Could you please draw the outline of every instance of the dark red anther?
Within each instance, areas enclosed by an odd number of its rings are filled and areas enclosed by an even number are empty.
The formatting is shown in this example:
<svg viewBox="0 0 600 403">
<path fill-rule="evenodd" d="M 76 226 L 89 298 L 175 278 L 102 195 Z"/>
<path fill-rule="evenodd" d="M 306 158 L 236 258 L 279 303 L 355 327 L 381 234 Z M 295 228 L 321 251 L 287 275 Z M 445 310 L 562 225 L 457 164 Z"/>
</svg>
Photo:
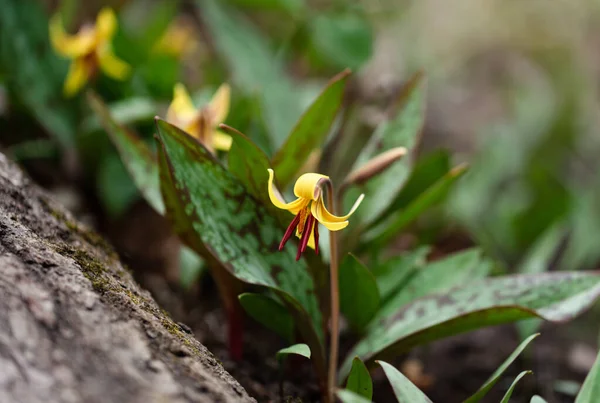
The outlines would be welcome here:
<svg viewBox="0 0 600 403">
<path fill-rule="evenodd" d="M 319 252 L 319 234 L 318 230 L 319 224 L 315 219 L 314 228 L 314 235 L 315 249 L 315 253 L 318 254 Z"/>
<path fill-rule="evenodd" d="M 311 214 L 309 214 L 305 224 L 299 246 L 298 245 L 298 250 L 296 258 L 297 262 L 300 258 L 301 254 L 305 251 L 309 241 L 315 219 Z"/>
<path fill-rule="evenodd" d="M 294 232 L 298 225 L 300 221 L 300 214 L 297 214 L 290 224 L 287 229 L 281 241 L 279 246 L 279 250 L 281 251 Z"/>
</svg>

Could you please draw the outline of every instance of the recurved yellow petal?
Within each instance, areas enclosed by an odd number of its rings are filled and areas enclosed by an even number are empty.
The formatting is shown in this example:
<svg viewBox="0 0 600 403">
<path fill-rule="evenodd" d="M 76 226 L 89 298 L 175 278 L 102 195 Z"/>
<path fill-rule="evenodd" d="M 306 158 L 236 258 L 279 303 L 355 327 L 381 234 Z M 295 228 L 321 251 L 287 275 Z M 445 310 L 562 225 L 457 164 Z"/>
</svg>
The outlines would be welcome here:
<svg viewBox="0 0 600 403">
<path fill-rule="evenodd" d="M 129 75 L 130 71 L 130 66 L 126 63 L 120 59 L 113 53 L 111 48 L 109 44 L 106 44 L 102 50 L 98 52 L 98 58 L 101 69 L 109 76 L 118 80 L 123 80 Z"/>
<path fill-rule="evenodd" d="M 63 91 L 66 97 L 70 97 L 76 94 L 85 84 L 89 78 L 90 73 L 88 68 L 85 63 L 82 59 L 75 59 L 71 64 L 64 84 Z"/>
<path fill-rule="evenodd" d="M 77 35 L 70 35 L 65 32 L 60 14 L 56 14 L 50 19 L 49 26 L 49 33 L 51 44 L 56 51 L 64 56 L 71 58 L 79 57 L 87 54 L 91 52 L 95 44 L 95 35 L 92 29 L 82 29 Z"/>
<path fill-rule="evenodd" d="M 213 96 L 210 102 L 209 106 L 213 119 L 213 123 L 215 126 L 219 124 L 224 122 L 229 112 L 230 104 L 230 87 L 227 83 L 223 83 L 219 88 Z"/>
<path fill-rule="evenodd" d="M 356 210 L 361 203 L 364 198 L 364 195 L 361 195 L 354 204 L 349 213 L 343 216 L 337 216 L 330 213 L 325 206 L 323 202 L 322 198 L 312 203 L 311 208 L 311 212 L 316 219 L 328 229 L 332 231 L 336 231 L 340 230 L 344 228 L 349 224 L 348 219 Z"/>
<path fill-rule="evenodd" d="M 185 87 L 181 83 L 177 83 L 174 88 L 173 100 L 170 105 L 167 112 L 167 120 L 173 123 L 180 121 L 187 121 L 195 118 L 196 113 L 197 113 L 193 103 Z"/>
<path fill-rule="evenodd" d="M 297 197 L 304 198 L 308 200 L 317 200 L 321 196 L 322 192 L 322 184 L 330 178 L 324 175 L 313 173 L 307 173 L 300 176 L 296 182 L 294 188 L 294 193 Z"/>
<path fill-rule="evenodd" d="M 272 169 L 268 169 L 269 174 L 268 191 L 269 197 L 272 203 L 278 208 L 290 211 L 293 214 L 297 214 L 303 208 L 305 208 L 310 201 L 309 199 L 305 199 L 299 198 L 289 203 L 285 203 L 279 192 L 274 185 L 274 173 Z"/>
<path fill-rule="evenodd" d="M 110 8 L 104 7 L 99 13 L 96 20 L 96 33 L 98 42 L 109 41 L 113 36 L 116 30 L 117 24 L 117 19 L 114 11 Z"/>
<path fill-rule="evenodd" d="M 213 134 L 213 140 L 212 138 L 213 147 L 218 150 L 227 151 L 231 148 L 232 143 L 232 139 L 229 135 L 217 130 L 215 130 Z"/>
</svg>

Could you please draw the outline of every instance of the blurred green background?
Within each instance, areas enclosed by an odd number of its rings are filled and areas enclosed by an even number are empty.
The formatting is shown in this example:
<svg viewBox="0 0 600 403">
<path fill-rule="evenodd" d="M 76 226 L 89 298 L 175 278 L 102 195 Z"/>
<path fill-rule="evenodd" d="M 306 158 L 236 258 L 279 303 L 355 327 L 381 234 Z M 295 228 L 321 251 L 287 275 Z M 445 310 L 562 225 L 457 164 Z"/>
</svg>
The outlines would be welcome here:
<svg viewBox="0 0 600 403">
<path fill-rule="evenodd" d="M 199 105 L 207 100 L 222 82 L 232 83 L 232 110 L 226 122 L 248 135 L 271 156 L 302 112 L 330 77 L 349 66 L 354 73 L 347 98 L 352 106 L 344 116 L 351 129 L 346 142 L 364 144 L 360 137 L 369 135 L 381 120 L 394 92 L 417 70 L 424 69 L 428 80 L 427 116 L 420 152 L 423 156 L 446 149 L 455 163 L 469 161 L 472 167 L 442 206 L 422 217 L 412 229 L 411 244 L 433 242 L 450 250 L 473 242 L 504 264 L 506 271 L 593 269 L 599 262 L 600 200 L 598 81 L 600 70 L 598 25 L 600 12 L 597 2 L 470 0 L 454 1 L 451 7 L 442 0 L 401 1 L 259 0 L 167 0 L 73 1 L 0 0 L 0 142 L 5 151 L 23 163 L 39 182 L 60 193 L 66 186 L 85 196 L 74 208 L 101 228 L 102 221 L 126 218 L 140 197 L 108 139 L 86 106 L 84 95 L 64 99 L 61 89 L 69 62 L 55 53 L 48 43 L 48 17 L 60 11 L 68 31 L 74 33 L 84 22 L 93 22 L 100 7 L 109 6 L 116 10 L 120 24 L 112 45 L 116 54 L 132 66 L 132 75 L 122 83 L 101 75 L 90 84 L 107 102 L 118 120 L 151 141 L 154 115 L 164 116 L 175 82 L 184 82 Z"/>
</svg>

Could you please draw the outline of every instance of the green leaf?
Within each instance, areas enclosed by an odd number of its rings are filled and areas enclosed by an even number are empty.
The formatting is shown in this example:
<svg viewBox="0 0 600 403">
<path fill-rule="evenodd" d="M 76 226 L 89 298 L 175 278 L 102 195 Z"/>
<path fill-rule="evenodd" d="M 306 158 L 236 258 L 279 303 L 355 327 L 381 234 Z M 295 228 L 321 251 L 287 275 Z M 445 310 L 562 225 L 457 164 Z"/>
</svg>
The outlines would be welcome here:
<svg viewBox="0 0 600 403">
<path fill-rule="evenodd" d="M 497 382 L 502 375 L 506 370 L 522 352 L 532 340 L 536 338 L 540 334 L 534 334 L 529 337 L 520 344 L 515 350 L 496 370 L 478 391 L 473 395 L 470 398 L 466 399 L 464 403 L 475 403 L 480 401 L 489 391 Z M 513 385 L 521 378 L 519 376 Z"/>
<path fill-rule="evenodd" d="M 404 305 L 426 295 L 436 292 L 440 292 L 466 283 L 471 281 L 483 279 L 489 274 L 490 266 L 482 262 L 481 251 L 476 248 L 472 248 L 465 251 L 458 252 L 438 261 L 431 262 L 416 273 L 407 283 L 404 287 L 400 288 L 398 292 L 390 297 L 378 314 L 381 316 L 390 315 Z"/>
<path fill-rule="evenodd" d="M 376 278 L 377 283 L 382 302 L 387 301 L 394 293 L 399 292 L 414 274 L 424 266 L 426 262 L 426 258 L 430 251 L 430 247 L 424 246 L 392 258 L 373 269 L 373 274 Z"/>
<path fill-rule="evenodd" d="M 340 267 L 339 277 L 340 307 L 341 311 L 353 328 L 359 331 L 364 328 L 373 317 L 378 310 L 380 301 L 379 293 L 376 281 L 372 273 L 355 256 L 350 254 L 345 258 Z"/>
<path fill-rule="evenodd" d="M 111 115 L 109 110 L 99 97 L 92 92 L 88 92 L 88 103 L 105 129 L 109 137 L 115 146 L 126 168 L 138 189 L 142 194 L 147 202 L 160 214 L 164 214 L 164 205 L 160 191 L 160 187 L 158 165 L 154 156 L 150 149 L 138 136 L 116 123 L 115 119 Z"/>
<path fill-rule="evenodd" d="M 155 102 L 147 98 L 139 97 L 135 97 L 118 101 L 104 106 L 112 118 L 117 124 L 125 126 L 134 124 L 152 119 L 156 114 L 158 107 Z M 94 114 L 85 119 L 81 127 L 82 132 L 87 133 L 93 132 L 102 128 L 101 118 L 98 114 Z"/>
<path fill-rule="evenodd" d="M 532 374 L 532 371 L 522 371 L 515 379 L 505 394 L 501 402 L 502 403 L 509 403 L 510 398 L 517 384 L 525 375 Z"/>
<path fill-rule="evenodd" d="M 383 369 L 393 389 L 395 396 L 399 403 L 432 403 L 430 399 L 399 371 L 391 365 L 383 361 L 376 361 Z"/>
<path fill-rule="evenodd" d="M 364 236 L 364 243 L 367 244 L 373 243 L 384 244 L 393 238 L 408 225 L 414 221 L 429 208 L 443 201 L 456 182 L 466 171 L 467 165 L 460 165 L 451 170 L 420 195 L 407 206 L 378 225 L 369 230 Z"/>
<path fill-rule="evenodd" d="M 361 340 L 349 354 L 342 367 L 341 376 L 347 374 L 350 368 L 352 357 L 358 356 L 367 363 L 378 356 L 402 354 L 415 346 L 448 336 L 462 333 L 486 326 L 512 322 L 526 318 L 537 317 L 552 321 L 565 321 L 571 319 L 589 307 L 600 296 L 600 274 L 596 272 L 553 272 L 534 275 L 508 276 L 473 282 L 445 293 L 433 294 L 420 298 L 388 315 L 378 315 L 370 325 L 366 337 Z"/>
<path fill-rule="evenodd" d="M 62 86 L 67 73 L 67 61 L 59 59 L 51 47 L 48 38 L 48 19 L 40 2 L 32 0 L 0 0 L 0 61 L 0 69 L 6 80 L 6 86 L 48 132 L 65 148 L 71 148 L 75 145 L 77 106 L 74 101 L 67 101 L 62 96 Z"/>
<path fill-rule="evenodd" d="M 324 141 L 335 119 L 343 99 L 344 91 L 347 79 L 350 74 L 350 70 L 346 69 L 331 79 L 324 90 L 304 113 L 298 121 L 287 139 L 273 158 L 273 166 L 280 184 L 283 189 L 293 180 L 313 150 L 323 146 Z"/>
<path fill-rule="evenodd" d="M 311 351 L 308 345 L 304 344 L 296 344 L 289 347 L 279 350 L 276 355 L 278 360 L 281 360 L 288 355 L 293 354 L 302 356 L 309 359 L 311 358 Z"/>
<path fill-rule="evenodd" d="M 271 45 L 261 32 L 232 8 L 226 6 L 223 2 L 212 0 L 197 0 L 198 13 L 210 33 L 217 52 L 226 64 L 237 86 L 248 95 L 257 94 L 260 101 L 263 118 L 276 148 L 282 144 L 293 125 L 301 114 L 302 110 L 294 83 L 286 75 L 282 60 L 278 59 L 275 55 Z"/>
<path fill-rule="evenodd" d="M 196 140 L 173 125 L 157 119 L 161 181 L 161 188 L 167 209 L 167 214 L 177 232 L 187 244 L 203 256 L 209 258 L 217 264 L 211 265 L 214 275 L 219 275 L 225 270 L 243 283 L 259 285 L 273 290 L 295 319 L 296 326 L 311 349 L 319 376 L 325 378 L 324 355 L 322 344 L 321 314 L 310 275 L 305 260 L 296 261 L 292 244 L 278 252 L 278 245 L 284 232 L 273 215 L 267 214 L 266 208 L 246 191 L 241 182 L 221 165 L 219 161 Z"/>
<path fill-rule="evenodd" d="M 350 13 L 346 13 L 326 14 L 318 13 L 311 21 L 310 31 L 314 48 L 321 56 L 324 61 L 332 64 L 339 68 L 349 67 L 354 70 L 358 69 L 371 58 L 373 43 L 372 30 L 365 17 L 357 13 Z"/>
<path fill-rule="evenodd" d="M 201 258 L 193 251 L 184 245 L 182 245 L 179 252 L 180 284 L 185 289 L 189 289 L 199 278 L 205 270 L 205 267 Z"/>
<path fill-rule="evenodd" d="M 118 155 L 112 153 L 107 155 L 102 161 L 96 172 L 96 180 L 98 196 L 107 214 L 113 218 L 121 217 L 132 205 L 139 198 L 139 194 Z"/>
<path fill-rule="evenodd" d="M 536 395 L 534 396 L 533 396 L 530 402 L 531 403 L 547 403 L 546 400 L 537 395 Z"/>
<path fill-rule="evenodd" d="M 355 357 L 352 362 L 352 366 L 346 385 L 346 389 L 351 391 L 369 400 L 369 402 L 372 398 L 373 390 L 373 383 L 369 372 L 366 366 L 358 357 Z"/>
<path fill-rule="evenodd" d="M 343 402 L 341 403 L 371 403 L 371 400 L 366 399 L 360 395 L 348 390 L 338 390 L 336 393 L 338 398 Z"/>
<path fill-rule="evenodd" d="M 576 398 L 575 403 L 590 403 L 597 402 L 599 395 L 600 397 L 600 353 L 599 353 L 593 366 L 590 372 L 587 376 Z"/>
<path fill-rule="evenodd" d="M 271 166 L 269 160 L 265 153 L 259 148 L 247 137 L 235 129 L 221 123 L 220 128 L 229 134 L 233 140 L 231 148 L 228 153 L 228 165 L 229 171 L 235 175 L 245 186 L 248 191 L 257 199 L 262 201 L 267 205 L 271 204 L 267 193 L 269 176 L 267 171 Z"/>
<path fill-rule="evenodd" d="M 393 107 L 395 114 L 391 119 L 380 124 L 370 141 L 364 149 L 356 163 L 355 168 L 360 166 L 377 154 L 395 147 L 404 147 L 408 149 L 408 154 L 379 175 L 366 183 L 363 193 L 367 196 L 357 213 L 360 213 L 361 221 L 367 224 L 375 222 L 381 214 L 385 212 L 398 195 L 407 180 L 412 169 L 416 155 L 416 148 L 424 121 L 425 105 L 425 82 L 422 74 L 418 73 L 408 82 Z"/>
<path fill-rule="evenodd" d="M 282 336 L 286 341 L 290 342 L 294 336 L 294 320 L 285 307 L 270 297 L 262 294 L 248 293 L 243 293 L 238 297 L 241 304 L 245 311 L 254 319 L 266 327 Z"/>
</svg>

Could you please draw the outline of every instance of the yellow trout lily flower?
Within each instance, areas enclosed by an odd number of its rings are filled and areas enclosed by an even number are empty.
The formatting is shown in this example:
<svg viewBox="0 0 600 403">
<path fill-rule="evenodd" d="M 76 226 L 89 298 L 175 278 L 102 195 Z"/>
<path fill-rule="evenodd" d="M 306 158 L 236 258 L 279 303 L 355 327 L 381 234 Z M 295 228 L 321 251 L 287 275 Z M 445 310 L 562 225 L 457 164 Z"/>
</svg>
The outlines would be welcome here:
<svg viewBox="0 0 600 403">
<path fill-rule="evenodd" d="M 296 260 L 300 259 L 301 254 L 305 251 L 307 246 L 313 248 L 318 255 L 318 243 L 319 239 L 318 226 L 319 222 L 330 231 L 338 231 L 347 227 L 349 223 L 348 219 L 356 210 L 364 198 L 364 194 L 360 195 L 349 212 L 343 216 L 337 216 L 329 212 L 325 206 L 323 199 L 323 186 L 330 180 L 328 176 L 315 173 L 307 173 L 300 176 L 294 185 L 294 193 L 298 198 L 290 203 L 285 202 L 274 185 L 274 170 L 269 169 L 268 191 L 270 200 L 276 207 L 286 210 L 295 215 L 295 217 L 288 227 L 279 246 L 280 251 L 294 232 L 300 240 Z"/>
<path fill-rule="evenodd" d="M 185 87 L 180 82 L 174 86 L 174 93 L 173 100 L 168 109 L 167 114 L 167 121 L 180 128 L 201 142 L 205 147 L 211 151 L 214 149 L 225 151 L 230 149 L 232 142 L 232 138 L 228 135 L 217 130 L 217 126 L 224 121 L 228 114 L 230 103 L 230 88 L 228 84 L 222 84 L 213 96 L 209 104 L 199 109 L 195 107 Z"/>
<path fill-rule="evenodd" d="M 72 60 L 63 88 L 65 95 L 71 96 L 78 92 L 85 84 L 91 78 L 96 74 L 99 68 L 110 77 L 120 80 L 124 79 L 129 74 L 130 66 L 115 56 L 112 50 L 111 41 L 117 26 L 117 20 L 113 10 L 108 8 L 103 8 L 98 15 L 95 25 L 84 25 L 75 36 L 67 34 L 64 29 L 61 17 L 58 13 L 52 17 L 49 24 L 49 32 L 52 45 L 58 53 Z"/>
</svg>

